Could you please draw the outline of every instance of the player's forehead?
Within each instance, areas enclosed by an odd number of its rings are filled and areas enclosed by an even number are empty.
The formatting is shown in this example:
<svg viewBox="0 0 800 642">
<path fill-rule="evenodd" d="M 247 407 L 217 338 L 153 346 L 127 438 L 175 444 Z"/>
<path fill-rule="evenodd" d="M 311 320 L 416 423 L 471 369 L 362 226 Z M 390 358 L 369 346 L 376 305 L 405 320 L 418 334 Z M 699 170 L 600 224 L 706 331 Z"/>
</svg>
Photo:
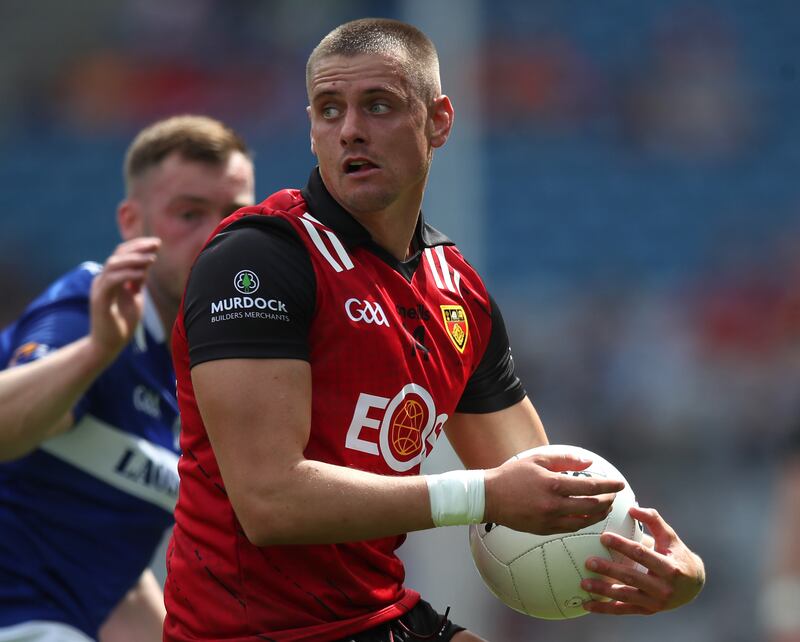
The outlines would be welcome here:
<svg viewBox="0 0 800 642">
<path fill-rule="evenodd" d="M 406 94 L 410 88 L 410 79 L 401 54 L 388 54 L 364 53 L 353 55 L 329 55 L 318 60 L 311 71 L 309 82 L 309 97 L 312 102 L 324 96 L 337 95 L 383 90 Z"/>
<path fill-rule="evenodd" d="M 170 201 L 177 195 L 192 195 L 197 198 L 210 200 L 236 196 L 252 202 L 253 182 L 253 163 L 245 154 L 235 150 L 222 163 L 216 163 L 186 158 L 178 152 L 174 152 L 165 157 L 161 162 L 151 168 L 141 177 L 140 190 L 142 195 Z"/>
</svg>

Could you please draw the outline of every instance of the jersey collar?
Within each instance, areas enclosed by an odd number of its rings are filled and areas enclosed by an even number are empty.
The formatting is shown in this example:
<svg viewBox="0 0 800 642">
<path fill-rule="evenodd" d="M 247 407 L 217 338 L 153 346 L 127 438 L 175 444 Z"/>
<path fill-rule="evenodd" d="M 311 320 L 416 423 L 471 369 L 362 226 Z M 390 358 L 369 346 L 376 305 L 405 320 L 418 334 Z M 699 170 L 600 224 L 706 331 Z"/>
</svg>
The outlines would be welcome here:
<svg viewBox="0 0 800 642">
<path fill-rule="evenodd" d="M 336 201 L 328 191 L 323 182 L 317 166 L 312 171 L 306 187 L 301 190 L 302 195 L 314 217 L 334 231 L 343 242 L 350 247 L 366 244 L 372 241 L 370 233 L 348 212 Z M 425 222 L 421 211 L 412 241 L 413 247 L 418 251 L 430 247 L 441 245 L 454 245 L 453 241 L 433 227 Z"/>
<path fill-rule="evenodd" d="M 144 288 L 143 293 L 144 301 L 142 318 L 135 331 L 134 335 L 134 339 L 139 350 L 143 352 L 147 350 L 147 343 L 145 335 L 145 329 L 155 342 L 162 344 L 166 342 L 166 333 L 160 317 L 153 301 L 146 288 Z"/>
</svg>

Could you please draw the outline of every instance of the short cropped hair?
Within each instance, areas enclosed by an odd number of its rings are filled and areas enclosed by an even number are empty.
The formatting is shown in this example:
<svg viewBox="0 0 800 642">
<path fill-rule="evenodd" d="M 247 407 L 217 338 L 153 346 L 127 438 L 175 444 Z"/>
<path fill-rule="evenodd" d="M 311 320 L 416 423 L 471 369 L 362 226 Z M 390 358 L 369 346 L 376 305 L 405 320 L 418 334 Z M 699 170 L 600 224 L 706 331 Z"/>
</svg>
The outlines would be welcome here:
<svg viewBox="0 0 800 642">
<path fill-rule="evenodd" d="M 178 152 L 184 160 L 204 162 L 211 164 L 224 164 L 233 152 L 239 151 L 250 159 L 251 153 L 243 139 L 234 131 L 216 119 L 199 115 L 179 115 L 155 122 L 144 129 L 137 135 L 128 148 L 124 162 L 124 177 L 127 194 L 131 192 L 134 181 L 173 152 Z"/>
<path fill-rule="evenodd" d="M 421 30 L 407 23 L 391 19 L 377 18 L 364 18 L 342 24 L 326 35 L 310 54 L 306 68 L 306 85 L 310 100 L 312 74 L 319 61 L 330 56 L 341 56 L 350 57 L 363 54 L 372 54 L 397 56 L 404 71 L 423 102 L 428 105 L 441 94 L 441 86 L 438 55 L 433 43 Z"/>
</svg>

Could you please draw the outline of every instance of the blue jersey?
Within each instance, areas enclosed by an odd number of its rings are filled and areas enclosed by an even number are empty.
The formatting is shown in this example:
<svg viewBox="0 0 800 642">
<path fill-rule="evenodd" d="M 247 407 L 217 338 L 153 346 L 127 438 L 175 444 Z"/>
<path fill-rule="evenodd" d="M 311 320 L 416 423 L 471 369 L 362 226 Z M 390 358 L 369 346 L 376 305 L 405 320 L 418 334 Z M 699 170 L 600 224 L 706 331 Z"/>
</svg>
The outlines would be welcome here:
<svg viewBox="0 0 800 642">
<path fill-rule="evenodd" d="M 31 455 L 0 465 L 0 628 L 31 620 L 66 622 L 93 637 L 108 614 L 134 584 L 149 563 L 167 527 L 172 523 L 172 513 L 177 496 L 178 420 L 174 372 L 163 328 L 149 298 L 145 295 L 145 315 L 131 342 L 74 407 L 75 427 L 41 445 Z M 93 278 L 102 266 L 87 262 L 55 282 L 27 308 L 20 318 L 0 334 L 0 368 L 30 362 L 89 333 L 89 292 Z"/>
</svg>

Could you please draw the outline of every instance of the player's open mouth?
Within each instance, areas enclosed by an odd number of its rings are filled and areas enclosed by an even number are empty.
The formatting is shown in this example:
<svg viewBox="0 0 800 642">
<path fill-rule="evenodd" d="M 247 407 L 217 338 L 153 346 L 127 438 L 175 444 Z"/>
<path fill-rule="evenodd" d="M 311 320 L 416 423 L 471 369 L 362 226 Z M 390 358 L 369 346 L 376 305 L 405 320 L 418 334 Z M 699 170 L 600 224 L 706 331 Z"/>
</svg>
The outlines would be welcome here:
<svg viewBox="0 0 800 642">
<path fill-rule="evenodd" d="M 352 174 L 365 173 L 373 169 L 377 169 L 378 166 L 371 162 L 365 159 L 355 159 L 344 162 L 344 172 L 347 174 Z"/>
</svg>

